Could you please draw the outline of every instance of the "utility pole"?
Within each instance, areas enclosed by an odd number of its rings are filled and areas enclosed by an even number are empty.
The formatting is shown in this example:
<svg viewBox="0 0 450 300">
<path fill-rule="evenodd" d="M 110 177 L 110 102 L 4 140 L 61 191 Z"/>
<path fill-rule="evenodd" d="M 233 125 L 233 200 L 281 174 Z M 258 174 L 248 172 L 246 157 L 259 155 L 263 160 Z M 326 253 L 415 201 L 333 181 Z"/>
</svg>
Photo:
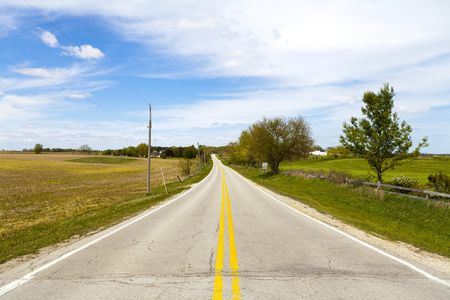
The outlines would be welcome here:
<svg viewBox="0 0 450 300">
<path fill-rule="evenodd" d="M 199 162 L 200 172 L 202 168 L 201 165 L 201 161 L 200 150 L 199 143 L 197 143 L 198 145 L 198 150 Z"/>
<path fill-rule="evenodd" d="M 151 116 L 151 106 L 149 103 L 149 127 L 148 125 L 149 130 L 148 147 L 148 161 L 147 180 L 147 194 L 151 193 L 150 192 L 150 177 L 151 159 L 151 129 L 152 125 Z"/>
</svg>

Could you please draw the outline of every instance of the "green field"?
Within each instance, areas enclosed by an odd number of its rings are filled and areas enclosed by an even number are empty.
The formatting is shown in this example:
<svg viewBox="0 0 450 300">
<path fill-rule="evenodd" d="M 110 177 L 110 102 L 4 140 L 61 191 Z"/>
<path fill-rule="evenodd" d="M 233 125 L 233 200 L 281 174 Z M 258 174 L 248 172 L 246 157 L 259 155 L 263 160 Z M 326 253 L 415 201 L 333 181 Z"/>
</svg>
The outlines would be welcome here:
<svg viewBox="0 0 450 300">
<path fill-rule="evenodd" d="M 339 172 L 346 172 L 351 174 L 353 178 L 366 177 L 368 173 L 375 175 L 375 173 L 369 166 L 366 160 L 359 158 L 337 159 L 324 158 L 320 159 L 308 159 L 289 162 L 284 162 L 280 164 L 280 170 L 284 171 L 293 170 L 309 170 L 317 172 L 321 170 L 328 171 L 333 170 Z M 398 176 L 403 175 L 418 180 L 420 185 L 425 185 L 428 181 L 428 175 L 437 173 L 440 171 L 446 174 L 450 174 L 450 158 L 429 159 L 427 158 L 422 158 L 396 167 L 383 173 L 383 180 L 388 183 L 394 175 Z"/>
</svg>

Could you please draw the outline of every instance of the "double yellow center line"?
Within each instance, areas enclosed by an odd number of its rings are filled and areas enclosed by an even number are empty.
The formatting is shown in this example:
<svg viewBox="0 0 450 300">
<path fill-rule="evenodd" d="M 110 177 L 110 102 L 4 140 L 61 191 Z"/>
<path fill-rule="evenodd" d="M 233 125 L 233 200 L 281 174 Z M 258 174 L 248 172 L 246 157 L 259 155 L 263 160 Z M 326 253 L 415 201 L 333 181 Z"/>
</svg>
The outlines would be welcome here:
<svg viewBox="0 0 450 300">
<path fill-rule="evenodd" d="M 227 207 L 227 215 L 229 239 L 230 261 L 232 289 L 232 299 L 241 299 L 239 280 L 237 256 L 234 234 L 229 196 L 224 173 L 223 168 L 219 166 L 222 173 L 222 202 L 220 222 L 218 245 L 216 264 L 213 299 L 222 299 L 223 289 L 223 270 L 224 251 L 225 219 L 225 204 Z"/>
</svg>

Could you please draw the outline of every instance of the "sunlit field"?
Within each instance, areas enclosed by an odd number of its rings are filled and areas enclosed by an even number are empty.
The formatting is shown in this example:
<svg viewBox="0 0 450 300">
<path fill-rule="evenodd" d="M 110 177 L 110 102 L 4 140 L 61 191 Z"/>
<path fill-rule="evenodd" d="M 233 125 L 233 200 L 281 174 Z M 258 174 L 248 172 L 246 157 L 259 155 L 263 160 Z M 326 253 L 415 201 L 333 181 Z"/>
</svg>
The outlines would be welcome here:
<svg viewBox="0 0 450 300">
<path fill-rule="evenodd" d="M 306 170 L 318 171 L 321 170 L 328 171 L 332 170 L 340 172 L 347 172 L 356 177 L 364 177 L 368 174 L 375 176 L 375 172 L 370 168 L 366 160 L 359 158 L 338 159 L 321 158 L 317 159 L 310 159 L 287 162 L 283 162 L 280 166 L 280 170 L 284 171 L 301 169 Z M 448 158 L 435 159 L 429 158 L 424 159 L 418 159 L 413 161 L 396 167 L 383 173 L 383 180 L 390 181 L 394 175 L 398 176 L 403 175 L 417 180 L 421 185 L 425 185 L 428 181 L 428 175 L 437 173 L 440 171 L 446 174 L 450 174 L 450 159 Z"/>
<path fill-rule="evenodd" d="M 100 208 L 114 205 L 137 194 L 145 194 L 147 186 L 147 158 L 135 158 L 131 159 L 90 155 L 54 154 L 36 154 L 0 154 L 0 236 L 36 225 L 57 222 L 67 218 Z M 163 170 L 166 182 L 176 181 L 179 173 L 178 166 L 178 160 L 166 159 L 151 159 L 151 188 L 163 184 L 161 169 Z M 80 160 L 101 161 L 101 163 L 72 162 L 71 160 Z"/>
</svg>

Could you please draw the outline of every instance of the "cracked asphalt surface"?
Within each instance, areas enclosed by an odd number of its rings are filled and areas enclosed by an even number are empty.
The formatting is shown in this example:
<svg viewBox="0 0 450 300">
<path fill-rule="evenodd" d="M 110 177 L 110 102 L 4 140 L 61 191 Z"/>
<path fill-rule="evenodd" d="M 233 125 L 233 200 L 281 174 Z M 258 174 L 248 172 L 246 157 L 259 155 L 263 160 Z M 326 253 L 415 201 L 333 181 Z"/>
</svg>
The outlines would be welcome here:
<svg viewBox="0 0 450 300">
<path fill-rule="evenodd" d="M 13 268 L 0 275 L 0 287 L 18 285 L 2 295 L 0 299 L 211 299 L 213 295 L 222 197 L 222 174 L 218 166 L 221 162 L 215 161 L 215 166 L 207 178 L 188 192 L 171 202 L 152 210 L 144 216 L 139 216 L 116 226 Z M 450 287 L 427 278 L 408 267 L 354 241 L 343 235 L 280 204 L 228 168 L 223 166 L 228 189 L 233 221 L 238 264 L 240 293 L 243 299 L 450 299 Z M 223 299 L 232 299 L 228 225 L 225 230 L 223 282 Z M 416 266 L 437 277 L 449 281 L 449 275 L 421 266 Z"/>
</svg>

